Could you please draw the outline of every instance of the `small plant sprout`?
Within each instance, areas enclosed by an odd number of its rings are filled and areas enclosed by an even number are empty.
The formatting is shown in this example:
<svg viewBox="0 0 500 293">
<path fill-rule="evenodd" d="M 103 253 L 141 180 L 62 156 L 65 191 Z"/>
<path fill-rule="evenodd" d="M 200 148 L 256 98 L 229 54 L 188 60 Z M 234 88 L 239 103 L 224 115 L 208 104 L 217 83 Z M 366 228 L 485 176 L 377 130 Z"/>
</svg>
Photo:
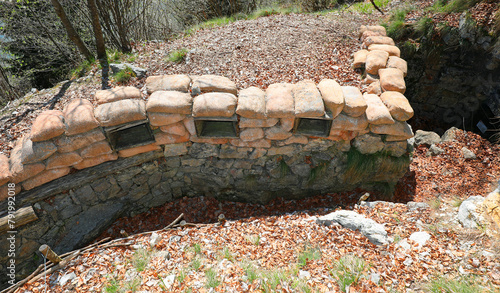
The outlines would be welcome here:
<svg viewBox="0 0 500 293">
<path fill-rule="evenodd" d="M 135 269 L 139 272 L 144 271 L 149 263 L 151 259 L 151 253 L 145 249 L 139 249 L 134 252 L 134 253 L 132 257 L 132 263 Z"/>
<path fill-rule="evenodd" d="M 221 284 L 220 280 L 218 279 L 218 275 L 216 270 L 212 268 L 210 268 L 205 271 L 206 281 L 206 287 L 209 288 L 215 288 Z"/>
</svg>

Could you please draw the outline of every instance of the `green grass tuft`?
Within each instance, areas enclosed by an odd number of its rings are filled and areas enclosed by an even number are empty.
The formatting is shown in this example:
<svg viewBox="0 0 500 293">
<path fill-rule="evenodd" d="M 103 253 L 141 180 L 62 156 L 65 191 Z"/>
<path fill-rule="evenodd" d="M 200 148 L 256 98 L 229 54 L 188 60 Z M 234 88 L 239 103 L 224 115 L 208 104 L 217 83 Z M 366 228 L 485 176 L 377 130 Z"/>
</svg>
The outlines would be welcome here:
<svg viewBox="0 0 500 293">
<path fill-rule="evenodd" d="M 362 258 L 352 255 L 345 255 L 340 258 L 337 262 L 335 267 L 331 274 L 338 279 L 338 283 L 340 288 L 342 292 L 346 292 L 346 286 L 356 285 L 359 281 L 364 275 L 364 270 L 368 267 L 366 263 Z"/>
<path fill-rule="evenodd" d="M 215 288 L 221 284 L 220 280 L 218 279 L 218 275 L 217 271 L 212 268 L 210 268 L 204 272 L 207 280 L 206 285 L 207 288 Z"/>
<path fill-rule="evenodd" d="M 374 154 L 362 154 L 354 148 L 351 148 L 347 154 L 347 166 L 346 171 L 344 174 L 346 182 L 352 184 L 356 184 L 370 179 L 374 182 L 383 183 L 384 177 L 389 174 L 402 174 L 408 168 L 410 161 L 410 157 L 408 154 L 398 157 L 394 157 L 382 152 L 378 152 Z"/>
<path fill-rule="evenodd" d="M 126 66 L 125 69 L 121 70 L 114 75 L 114 78 L 117 83 L 124 83 L 128 82 L 131 78 L 136 76 L 136 75 L 132 69 L 130 67 Z"/>
<path fill-rule="evenodd" d="M 459 278 L 449 278 L 441 276 L 436 279 L 430 281 L 430 282 L 427 286 L 428 292 L 439 293 L 454 293 L 456 292 L 465 293 L 488 292 L 481 285 L 480 287 L 480 282 L 476 276 L 466 276 Z"/>
<path fill-rule="evenodd" d="M 132 257 L 132 263 L 135 269 L 139 272 L 144 271 L 151 259 L 151 253 L 145 249 L 139 249 L 134 252 L 134 253 Z"/>
<path fill-rule="evenodd" d="M 176 50 L 170 53 L 168 59 L 169 62 L 179 63 L 185 60 L 188 50 L 183 48 L 183 49 Z"/>
<path fill-rule="evenodd" d="M 301 251 L 298 255 L 297 259 L 298 267 L 301 268 L 307 265 L 308 262 L 312 260 L 317 260 L 321 258 L 321 253 L 320 249 L 307 246 L 306 246 L 303 251 Z"/>
</svg>

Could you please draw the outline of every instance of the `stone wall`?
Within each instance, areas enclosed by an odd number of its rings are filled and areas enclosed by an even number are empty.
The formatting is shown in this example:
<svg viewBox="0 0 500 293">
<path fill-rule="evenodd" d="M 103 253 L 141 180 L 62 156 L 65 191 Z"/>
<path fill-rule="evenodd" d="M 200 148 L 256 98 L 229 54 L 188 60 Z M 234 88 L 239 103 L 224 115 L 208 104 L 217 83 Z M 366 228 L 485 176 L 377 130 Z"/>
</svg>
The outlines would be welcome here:
<svg viewBox="0 0 500 293">
<path fill-rule="evenodd" d="M 32 207 L 37 220 L 5 228 L 0 243 L 0 251 L 8 251 L 7 230 L 16 230 L 16 257 L 18 278 L 28 273 L 36 263 L 35 252 L 41 244 L 48 244 L 58 253 L 69 251 L 91 241 L 118 217 L 137 214 L 184 196 L 211 196 L 224 200 L 265 203 L 276 197 L 298 198 L 310 195 L 349 190 L 359 187 L 376 190 L 380 185 L 393 186 L 406 171 L 409 163 L 409 148 L 406 140 L 414 135 L 406 121 L 413 116 L 413 110 L 404 96 L 406 64 L 399 56 L 399 50 L 381 27 L 363 27 L 361 39 L 365 48 L 355 54 L 353 67 L 367 70 L 368 92 L 364 94 L 356 87 L 342 86 L 333 80 L 323 80 L 317 85 L 311 81 L 302 81 L 296 84 L 281 83 L 270 85 L 265 91 L 254 87 L 238 90 L 234 83 L 225 77 L 209 75 L 199 76 L 175 75 L 148 77 L 146 83 L 147 95 L 132 87 L 121 87 L 96 92 L 96 108 L 88 100 L 74 99 L 61 111 L 45 111 L 34 120 L 30 134 L 17 141 L 10 158 L 0 155 L 0 193 L 2 197 L 0 216 L 6 219 L 11 195 L 15 194 L 15 208 Z M 0 255 L 0 275 L 5 276 L 7 255 Z"/>
<path fill-rule="evenodd" d="M 417 119 L 413 121 L 412 125 L 425 129 L 435 131 L 440 134 L 450 127 L 456 127 L 476 132 L 488 138 L 499 131 L 498 120 L 493 117 L 500 117 L 500 37 L 488 34 L 464 14 L 460 19 L 459 27 L 450 27 L 437 31 L 430 38 L 423 38 L 418 48 L 408 45 L 402 50 L 409 65 L 409 73 L 407 78 L 409 94 L 408 98 L 417 115 Z"/>
</svg>

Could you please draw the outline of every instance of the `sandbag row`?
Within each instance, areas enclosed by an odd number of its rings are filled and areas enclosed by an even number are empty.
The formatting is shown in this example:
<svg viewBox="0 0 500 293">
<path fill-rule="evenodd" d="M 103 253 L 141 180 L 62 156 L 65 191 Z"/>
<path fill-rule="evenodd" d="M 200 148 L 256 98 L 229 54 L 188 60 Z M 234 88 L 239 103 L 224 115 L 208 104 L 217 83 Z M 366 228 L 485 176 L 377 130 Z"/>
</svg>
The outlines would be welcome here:
<svg viewBox="0 0 500 293">
<path fill-rule="evenodd" d="M 42 112 L 35 120 L 29 134 L 17 141 L 9 159 L 0 154 L 0 189 L 2 195 L 9 182 L 16 184 L 16 191 L 29 190 L 68 174 L 74 169 L 78 170 L 88 168 L 109 161 L 157 150 L 163 150 L 166 157 L 182 155 L 192 143 L 202 143 L 224 145 L 224 149 L 255 148 L 262 154 L 269 150 L 293 144 L 307 144 L 313 140 L 350 141 L 361 153 L 372 153 L 383 150 L 394 156 L 400 156 L 406 153 L 406 140 L 414 135 L 406 121 L 413 116 L 413 110 L 401 91 L 381 87 L 381 93 L 373 92 L 362 94 L 359 88 L 351 86 L 342 86 L 334 80 L 326 79 L 317 84 L 307 79 L 294 84 L 286 83 L 271 84 L 265 91 L 254 86 L 238 91 L 234 82 L 225 77 L 212 75 L 193 76 L 181 75 L 149 76 L 146 81 L 146 97 L 136 87 L 121 87 L 97 91 L 95 95 L 96 108 L 86 99 L 73 99 L 62 111 L 52 110 Z M 154 142 L 125 149 L 114 150 L 105 130 L 147 120 L 154 136 Z M 389 67 L 389 58 L 399 55 L 380 27 L 365 27 L 361 35 L 366 51 L 366 65 L 377 54 L 386 56 L 384 67 L 380 66 L 377 72 L 382 81 L 383 70 L 392 68 L 402 73 L 401 69 Z M 234 120 L 237 130 L 237 137 L 198 137 L 194 121 L 215 118 Z M 331 127 L 326 135 L 320 137 L 294 132 L 299 118 L 331 120 Z M 355 64 L 359 64 L 359 53 L 355 58 Z"/>
</svg>

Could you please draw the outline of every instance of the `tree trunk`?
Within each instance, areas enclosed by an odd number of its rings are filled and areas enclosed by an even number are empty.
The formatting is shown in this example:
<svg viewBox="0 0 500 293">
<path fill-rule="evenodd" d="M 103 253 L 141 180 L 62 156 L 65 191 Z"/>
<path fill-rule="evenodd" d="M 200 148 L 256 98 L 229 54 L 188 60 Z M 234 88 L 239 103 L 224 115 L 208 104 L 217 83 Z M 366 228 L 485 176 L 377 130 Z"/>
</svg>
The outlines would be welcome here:
<svg viewBox="0 0 500 293">
<path fill-rule="evenodd" d="M 94 33 L 96 41 L 97 52 L 97 56 L 102 68 L 102 89 L 106 89 L 108 87 L 109 67 L 106 52 L 105 43 L 100 22 L 99 21 L 99 15 L 95 0 L 88 0 L 87 2 L 91 16 Z"/>
<path fill-rule="evenodd" d="M 19 98 L 19 94 L 17 90 L 9 83 L 8 78 L 4 70 L 0 64 L 0 104 L 4 102 L 6 102 Z"/>
<path fill-rule="evenodd" d="M 67 32 L 68 36 L 75 44 L 78 48 L 80 52 L 87 60 L 92 61 L 93 57 L 92 53 L 90 52 L 85 44 L 75 30 L 73 26 L 69 20 L 62 6 L 58 0 L 50 0 L 55 9 L 57 15 L 60 19 Z"/>
</svg>

